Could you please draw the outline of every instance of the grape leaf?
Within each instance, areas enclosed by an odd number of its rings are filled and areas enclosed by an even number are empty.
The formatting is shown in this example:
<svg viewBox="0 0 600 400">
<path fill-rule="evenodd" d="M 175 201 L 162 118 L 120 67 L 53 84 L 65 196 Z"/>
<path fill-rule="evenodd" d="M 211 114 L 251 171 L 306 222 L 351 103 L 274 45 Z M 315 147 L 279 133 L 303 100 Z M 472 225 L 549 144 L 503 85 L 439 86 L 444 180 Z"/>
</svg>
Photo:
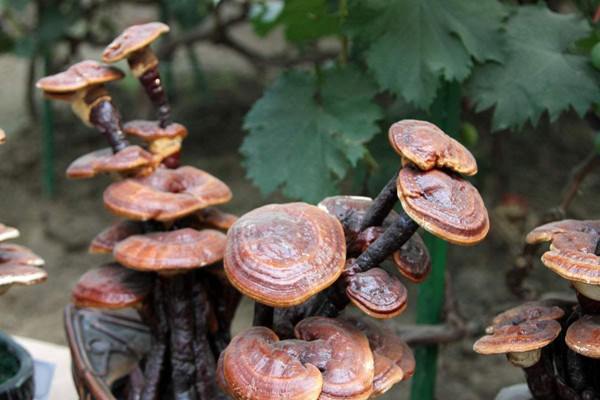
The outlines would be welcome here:
<svg viewBox="0 0 600 400">
<path fill-rule="evenodd" d="M 241 148 L 249 176 L 265 195 L 283 186 L 283 195 L 315 203 L 337 191 L 337 181 L 344 177 L 348 168 L 355 165 L 366 151 L 364 144 L 380 131 L 375 121 L 383 117 L 381 109 L 372 99 L 379 89 L 372 80 L 352 67 L 324 70 L 319 78 L 305 71 L 285 71 L 275 83 L 268 87 L 263 97 L 256 102 L 245 118 L 244 128 L 250 131 Z"/>
<path fill-rule="evenodd" d="M 433 101 L 442 76 L 447 81 L 455 80 L 461 82 L 469 76 L 473 64 L 472 57 L 479 61 L 502 59 L 503 36 L 501 28 L 506 9 L 496 0 L 465 1 L 461 0 L 399 0 L 391 1 L 375 0 L 368 2 L 356 0 L 349 3 L 349 15 L 344 28 L 351 37 L 368 45 L 366 52 L 366 62 L 373 71 L 380 85 L 421 108 L 427 108 Z"/>
<path fill-rule="evenodd" d="M 521 6 L 510 19 L 507 26 L 507 58 L 504 65 L 486 64 L 475 69 L 474 73 L 467 86 L 478 111 L 495 106 L 492 124 L 492 130 L 509 129 L 520 129 L 528 121 L 535 125 L 544 111 L 548 112 L 551 120 L 555 120 L 562 112 L 572 107 L 582 116 L 593 102 L 600 101 L 597 73 L 593 71 L 588 56 L 569 54 L 568 49 L 574 42 L 591 34 L 589 24 L 582 18 L 574 14 L 556 14 L 544 7 L 532 6 Z"/>
</svg>

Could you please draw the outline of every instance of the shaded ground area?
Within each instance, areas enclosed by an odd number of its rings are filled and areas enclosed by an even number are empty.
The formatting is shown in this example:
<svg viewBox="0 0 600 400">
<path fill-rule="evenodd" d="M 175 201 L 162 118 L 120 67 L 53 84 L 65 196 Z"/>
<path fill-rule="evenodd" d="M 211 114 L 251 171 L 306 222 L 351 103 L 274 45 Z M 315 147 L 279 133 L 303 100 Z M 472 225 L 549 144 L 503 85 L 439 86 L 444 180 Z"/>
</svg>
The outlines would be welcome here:
<svg viewBox="0 0 600 400">
<path fill-rule="evenodd" d="M 0 221 L 20 229 L 23 236 L 15 242 L 31 247 L 46 260 L 49 279 L 45 284 L 28 288 L 13 288 L 0 298 L 0 328 L 10 333 L 58 343 L 65 343 L 62 327 L 62 308 L 68 300 L 70 287 L 84 271 L 109 259 L 87 254 L 88 242 L 114 218 L 102 206 L 102 192 L 110 182 L 109 178 L 75 181 L 64 180 L 64 170 L 73 159 L 92 150 L 105 146 L 102 139 L 78 122 L 67 107 L 56 107 L 59 111 L 56 120 L 56 157 L 57 195 L 52 199 L 43 196 L 41 188 L 41 126 L 29 126 L 14 131 L 0 151 Z M 499 204 L 499 195 L 510 192 L 528 199 L 528 225 L 548 208 L 557 204 L 571 167 L 583 159 L 593 148 L 593 136 L 584 124 L 570 115 L 551 128 L 545 122 L 538 130 L 500 137 L 491 135 L 481 129 L 481 141 L 475 150 L 480 156 L 481 174 L 480 187 L 490 210 Z M 229 184 L 234 194 L 234 200 L 222 208 L 240 215 L 262 204 L 285 200 L 276 195 L 265 199 L 246 178 L 238 152 L 244 133 L 241 129 L 243 116 L 254 99 L 260 96 L 261 88 L 249 82 L 230 81 L 229 77 L 220 75 L 219 80 L 228 90 L 218 89 L 198 101 L 190 90 L 181 94 L 174 108 L 174 118 L 188 127 L 191 133 L 184 143 L 183 162 L 206 170 Z M 484 326 L 494 314 L 518 302 L 504 284 L 504 277 L 527 227 L 523 228 L 520 221 L 494 224 L 497 212 L 492 210 L 492 231 L 485 243 L 469 248 L 450 247 L 449 265 L 459 305 L 464 315 Z M 502 386 L 523 381 L 521 372 L 509 366 L 503 357 L 483 357 L 471 352 L 472 338 L 441 348 L 438 379 L 438 398 L 490 399 Z M 600 210 L 594 199 L 600 189 L 600 170 L 585 180 L 581 196 L 573 202 L 570 215 L 577 218 L 595 218 Z M 538 264 L 527 283 L 539 291 L 568 290 L 568 285 Z M 126 105 L 120 110 L 129 119 L 142 117 L 147 105 L 142 97 L 120 94 L 115 102 Z M 408 285 L 412 300 L 404 314 L 386 323 L 391 325 L 411 323 L 414 319 L 417 285 Z M 243 302 L 233 328 L 238 330 L 249 325 L 252 304 Z M 384 399 L 408 399 L 409 384 L 405 383 L 385 395 Z"/>
</svg>

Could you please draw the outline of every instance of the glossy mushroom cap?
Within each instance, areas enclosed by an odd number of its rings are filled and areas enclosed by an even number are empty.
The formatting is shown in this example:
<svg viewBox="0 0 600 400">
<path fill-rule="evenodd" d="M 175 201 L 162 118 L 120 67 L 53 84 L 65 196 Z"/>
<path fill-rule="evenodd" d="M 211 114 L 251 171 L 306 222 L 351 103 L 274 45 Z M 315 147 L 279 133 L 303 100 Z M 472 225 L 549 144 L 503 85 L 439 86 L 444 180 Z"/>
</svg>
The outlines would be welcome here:
<svg viewBox="0 0 600 400">
<path fill-rule="evenodd" d="M 549 251 L 543 254 L 541 259 L 545 266 L 552 270 L 564 278 L 574 282 L 578 282 L 590 285 L 600 285 L 600 257 L 593 254 L 570 250 L 563 250 L 559 251 Z"/>
<path fill-rule="evenodd" d="M 188 130 L 183 125 L 176 123 L 172 123 L 164 128 L 160 127 L 158 121 L 134 120 L 126 123 L 123 128 L 124 133 L 141 138 L 146 142 L 150 142 L 158 139 L 167 138 L 171 139 L 178 138 L 184 139 L 188 134 Z"/>
<path fill-rule="evenodd" d="M 254 210 L 241 217 L 229 228 L 224 264 L 227 275 L 232 284 L 245 295 L 261 303 L 276 307 L 287 307 L 299 304 L 332 284 L 341 275 L 344 265 L 346 248 L 342 226 L 336 219 L 317 207 L 303 203 L 290 203 L 279 205 L 267 205 Z"/>
<path fill-rule="evenodd" d="M 212 264 L 222 259 L 225 247 L 226 237 L 223 233 L 213 230 L 198 231 L 188 228 L 173 231 L 152 233 L 143 235 L 133 235 L 115 245 L 113 252 L 116 261 L 130 268 L 146 271 L 159 271 L 163 272 L 170 271 L 174 272 L 183 270 L 192 269 Z"/>
<path fill-rule="evenodd" d="M 4 263 L 15 262 L 21 265 L 40 266 L 44 265 L 44 260 L 27 248 L 19 245 L 13 244 L 0 244 L 0 265 Z"/>
<path fill-rule="evenodd" d="M 0 223 L 0 242 L 1 242 L 19 237 L 20 233 L 19 232 L 16 228 L 10 227 Z"/>
<path fill-rule="evenodd" d="M 131 54 L 146 47 L 162 34 L 169 31 L 169 26 L 163 23 L 157 22 L 130 26 L 120 35 L 111 42 L 104 50 L 102 57 L 103 62 L 113 63 L 127 57 Z"/>
<path fill-rule="evenodd" d="M 399 272 L 411 281 L 417 283 L 424 281 L 429 276 L 432 267 L 429 252 L 422 239 L 416 232 L 399 250 L 395 252 L 393 256 L 395 265 L 397 266 Z"/>
<path fill-rule="evenodd" d="M 35 85 L 46 92 L 53 93 L 63 93 L 77 91 L 93 85 L 99 85 L 108 82 L 123 79 L 124 73 L 118 69 L 90 60 L 86 60 L 73 65 L 63 72 L 40 79 Z"/>
<path fill-rule="evenodd" d="M 112 213 L 132 219 L 143 220 L 155 219 L 161 221 L 171 220 L 185 216 L 208 206 L 225 203 L 231 199 L 232 195 L 228 186 L 218 179 L 208 173 L 192 167 L 186 166 L 172 170 L 160 168 L 153 173 L 144 177 L 127 179 L 110 185 L 104 193 L 104 204 Z"/>
<path fill-rule="evenodd" d="M 30 285 L 45 281 L 47 277 L 47 273 L 39 267 L 45 264 L 43 260 L 28 249 L 19 245 L 9 244 L 0 244 L 0 293 L 4 291 L 8 287 L 13 284 Z"/>
<path fill-rule="evenodd" d="M 561 319 L 565 313 L 560 307 L 546 305 L 542 302 L 534 302 L 528 302 L 508 310 L 496 316 L 492 321 L 492 325 L 486 329 L 486 333 L 490 334 L 501 327 L 509 325 L 518 325 L 524 322 L 528 321 L 557 320 Z"/>
<path fill-rule="evenodd" d="M 485 238 L 489 229 L 489 220 L 487 211 L 479 192 L 467 181 L 457 175 L 436 169 L 425 171 L 420 170 L 413 165 L 408 165 L 400 171 L 397 182 L 399 199 L 405 212 L 424 229 L 445 240 L 458 245 L 470 245 L 477 244 Z"/>
<path fill-rule="evenodd" d="M 108 309 L 119 309 L 129 307 L 140 303 L 150 294 L 154 281 L 154 275 L 133 270 L 124 267 L 116 263 L 109 263 L 97 268 L 92 269 L 88 271 L 81 277 L 73 288 L 71 294 L 71 301 L 78 307 L 86 307 Z"/>
<path fill-rule="evenodd" d="M 389 274 L 384 270 L 380 268 L 373 268 L 369 270 L 349 277 L 346 293 L 351 302 L 367 314 L 375 318 L 384 319 L 391 318 L 397 316 L 406 308 L 408 292 L 406 288 L 397 277 Z"/>
<path fill-rule="evenodd" d="M 463 175 L 473 175 L 477 173 L 477 165 L 474 157 L 464 146 L 446 134 L 435 125 L 428 122 L 415 120 L 402 120 L 392 125 L 389 130 L 389 139 L 394 150 L 404 158 L 415 164 L 422 170 L 430 170 L 434 168 L 447 168 Z"/>
<path fill-rule="evenodd" d="M 527 235 L 526 239 L 526 243 L 530 244 L 534 244 L 548 241 L 551 242 L 559 235 L 569 233 L 583 233 L 595 236 L 600 237 L 600 221 L 587 220 L 583 220 L 564 219 L 566 220 L 557 221 L 542 225 L 536 228 Z"/>
<path fill-rule="evenodd" d="M 67 170 L 67 177 L 71 179 L 89 178 L 101 173 L 105 173 L 116 172 L 125 175 L 145 175 L 153 171 L 154 165 L 154 160 L 152 155 L 138 146 L 129 146 L 114 154 L 111 148 L 98 150 L 80 157 L 70 164 Z"/>
<path fill-rule="evenodd" d="M 223 231 L 227 231 L 239 218 L 235 215 L 224 212 L 214 207 L 208 207 L 203 209 L 196 212 L 194 216 L 201 225 L 206 228 L 218 229 Z"/>
<path fill-rule="evenodd" d="M 584 316 L 570 325 L 567 331 L 565 339 L 566 343 L 571 350 L 586 357 L 598 359 L 600 358 L 600 315 L 585 315 Z"/>
<path fill-rule="evenodd" d="M 487 335 L 479 339 L 473 346 L 474 351 L 481 354 L 509 354 L 509 360 L 514 364 L 523 368 L 529 367 L 537 362 L 540 356 L 539 350 L 554 341 L 561 331 L 561 324 L 554 320 L 545 320 L 537 321 L 525 321 L 518 325 L 505 325 L 494 330 L 493 335 Z M 515 364 L 515 360 L 518 360 L 519 364 Z M 525 355 L 531 352 L 531 355 Z M 519 354 L 523 354 L 520 358 Z"/>
<path fill-rule="evenodd" d="M 226 392 L 235 399 L 254 400 L 318 400 L 324 382 L 321 373 L 317 367 L 309 363 L 303 362 L 293 352 L 289 352 L 281 346 L 278 338 L 270 329 L 263 327 L 253 327 L 242 332 L 234 338 L 223 353 L 218 364 L 218 372 L 219 382 Z"/>
<path fill-rule="evenodd" d="M 408 345 L 397 337 L 391 330 L 386 327 L 367 318 L 363 318 L 344 316 L 343 319 L 347 321 L 364 333 L 367 337 L 374 360 L 374 374 L 373 391 L 370 397 L 375 397 L 381 395 L 397 383 L 411 377 L 414 373 L 416 365 L 413 353 Z"/>
<path fill-rule="evenodd" d="M 104 253 L 112 253 L 116 244 L 130 236 L 143 233 L 144 231 L 143 222 L 128 220 L 123 220 L 107 228 L 98 234 L 93 240 L 88 251 L 93 254 Z"/>
</svg>

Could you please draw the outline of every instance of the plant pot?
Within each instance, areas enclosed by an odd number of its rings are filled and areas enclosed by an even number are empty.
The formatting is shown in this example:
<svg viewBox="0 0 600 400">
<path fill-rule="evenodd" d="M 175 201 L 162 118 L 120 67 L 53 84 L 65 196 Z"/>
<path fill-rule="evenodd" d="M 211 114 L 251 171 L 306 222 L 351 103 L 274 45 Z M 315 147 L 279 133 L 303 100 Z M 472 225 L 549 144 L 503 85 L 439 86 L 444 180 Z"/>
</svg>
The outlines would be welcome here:
<svg viewBox="0 0 600 400">
<path fill-rule="evenodd" d="M 16 374 L 4 382 L 0 384 L 0 400 L 29 400 L 33 399 L 34 391 L 34 366 L 32 357 L 26 350 L 7 335 L 0 331 L 0 346 L 6 348 L 7 352 L 16 358 L 19 366 Z"/>
<path fill-rule="evenodd" d="M 111 400 L 122 399 L 124 391 L 127 385 L 129 374 L 150 348 L 150 333 L 148 327 L 140 322 L 138 318 L 121 312 L 115 312 L 91 309 L 80 309 L 69 303 L 65 309 L 64 319 L 66 334 L 72 357 L 72 374 L 80 399 Z"/>
</svg>

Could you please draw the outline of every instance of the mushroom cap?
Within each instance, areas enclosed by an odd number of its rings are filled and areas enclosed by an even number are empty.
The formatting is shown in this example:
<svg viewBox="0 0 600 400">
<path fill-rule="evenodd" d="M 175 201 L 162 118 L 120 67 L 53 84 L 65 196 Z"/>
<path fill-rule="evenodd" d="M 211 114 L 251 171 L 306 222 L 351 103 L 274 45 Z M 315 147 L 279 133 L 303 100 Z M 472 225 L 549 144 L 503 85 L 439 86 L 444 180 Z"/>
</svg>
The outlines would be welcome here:
<svg viewBox="0 0 600 400">
<path fill-rule="evenodd" d="M 393 256 L 395 264 L 398 268 L 399 272 L 411 281 L 417 283 L 424 281 L 428 276 L 430 274 L 432 266 L 429 252 L 422 239 L 416 232 L 399 250 L 395 252 Z"/>
<path fill-rule="evenodd" d="M 226 237 L 223 233 L 215 230 L 208 230 L 198 231 L 188 228 L 165 232 L 158 232 L 141 235 L 132 235 L 115 245 L 113 252 L 115 260 L 128 267 L 144 271 L 179 271 L 197 268 L 212 264 L 222 259 L 225 247 Z"/>
<path fill-rule="evenodd" d="M 584 253 L 579 251 L 567 250 L 549 251 L 543 254 L 541 259 L 545 266 L 552 270 L 562 277 L 571 281 L 580 282 L 592 285 L 600 285 L 600 257 L 592 253 Z"/>
<path fill-rule="evenodd" d="M 349 316 L 344 316 L 343 319 L 347 321 L 364 333 L 367 337 L 374 360 L 374 375 L 373 390 L 371 397 L 379 396 L 389 389 L 395 384 L 411 377 L 414 373 L 416 365 L 413 353 L 408 345 L 397 337 L 390 329 L 374 321 L 364 318 Z"/>
<path fill-rule="evenodd" d="M 145 167 L 151 171 L 154 165 L 153 155 L 138 146 L 129 146 L 114 154 L 111 148 L 107 148 L 95 151 L 78 158 L 70 164 L 67 170 L 67 177 L 71 179 L 89 178 L 101 173 L 117 172 L 125 174 L 138 172 Z"/>
<path fill-rule="evenodd" d="M 353 275 L 349 279 L 346 293 L 351 302 L 367 314 L 375 318 L 385 319 L 394 317 L 400 314 L 406 308 L 408 292 L 406 288 L 397 277 L 389 274 L 384 270 L 380 268 L 372 268 L 370 270 Z"/>
<path fill-rule="evenodd" d="M 0 242 L 16 238 L 20 235 L 19 231 L 15 228 L 7 226 L 1 223 L 0 224 Z"/>
<path fill-rule="evenodd" d="M 299 322 L 295 328 L 295 335 L 297 339 L 307 342 L 306 351 L 302 357 L 303 361 L 315 365 L 323 373 L 323 387 L 319 400 L 332 400 L 337 399 L 352 400 L 365 399 L 370 396 L 373 388 L 374 370 L 374 363 L 367 336 L 345 320 L 320 317 L 309 317 Z"/>
<path fill-rule="evenodd" d="M 600 221 L 588 220 L 582 220 L 564 219 L 566 220 L 557 221 L 542 225 L 537 227 L 528 234 L 526 238 L 526 243 L 530 244 L 534 244 L 552 240 L 558 235 L 568 233 L 576 232 L 589 234 L 595 236 L 600 237 Z"/>
<path fill-rule="evenodd" d="M 127 28 L 105 48 L 102 57 L 103 62 L 113 63 L 126 57 L 130 54 L 145 47 L 155 40 L 160 35 L 169 31 L 169 26 L 160 22 L 145 23 L 147 24 L 134 25 Z"/>
<path fill-rule="evenodd" d="M 481 354 L 494 354 L 517 353 L 526 352 L 539 349 L 551 343 L 559 334 L 561 330 L 561 324 L 554 320 L 535 320 L 531 321 L 525 321 L 518 325 L 505 325 L 494 330 L 493 335 L 486 335 L 479 339 L 473 346 L 474 351 Z"/>
<path fill-rule="evenodd" d="M 116 68 L 109 66 L 90 60 L 86 60 L 73 65 L 63 72 L 42 78 L 35 85 L 46 92 L 56 92 L 60 93 L 76 91 L 93 85 L 97 85 L 112 81 L 119 80 L 124 77 L 124 73 Z"/>
<path fill-rule="evenodd" d="M 597 359 L 600 358 L 600 315 L 584 315 L 568 327 L 566 334 L 565 341 L 569 348 L 575 352 L 584 356 Z"/>
<path fill-rule="evenodd" d="M 0 293 L 3 286 L 9 286 L 14 284 L 29 285 L 45 281 L 47 277 L 47 273 L 39 267 L 45 264 L 43 260 L 28 249 L 22 246 L 11 244 L 0 244 Z"/>
<path fill-rule="evenodd" d="M 405 212 L 416 222 L 427 231 L 449 242 L 460 245 L 472 245 L 478 243 L 484 239 L 489 229 L 489 221 L 488 214 L 482 199 L 477 189 L 464 179 L 457 175 L 436 169 L 425 171 L 420 170 L 413 165 L 408 165 L 399 172 L 397 183 L 399 199 Z"/>
<path fill-rule="evenodd" d="M 90 270 L 83 274 L 71 291 L 71 301 L 78 307 L 83 307 L 109 309 L 118 309 L 132 306 L 142 302 L 150 293 L 152 289 L 154 280 L 154 275 L 129 269 L 113 262 Z"/>
<path fill-rule="evenodd" d="M 209 228 L 217 229 L 226 231 L 238 220 L 238 216 L 228 213 L 224 212 L 215 207 L 208 207 L 201 210 L 197 211 L 194 215 L 198 220 L 201 224 Z"/>
<path fill-rule="evenodd" d="M 144 232 L 144 228 L 142 223 L 138 221 L 128 220 L 122 220 L 105 229 L 97 235 L 92 241 L 88 252 L 95 254 L 102 253 L 112 253 L 116 244 L 132 235 L 140 234 Z"/>
<path fill-rule="evenodd" d="M 4 130 L 0 128 L 0 144 L 4 144 L 6 137 L 6 135 Z"/>
<path fill-rule="evenodd" d="M 149 175 L 142 177 L 132 178 L 111 184 L 104 192 L 104 204 L 112 213 L 132 219 L 143 220 L 155 219 L 161 221 L 171 220 L 185 216 L 205 207 L 224 203 L 230 200 L 232 195 L 228 186 L 218 179 L 208 173 L 190 166 L 185 166 L 175 169 L 169 169 L 159 168 Z"/>
<path fill-rule="evenodd" d="M 301 361 L 293 351 L 287 351 L 285 346 L 279 345 L 279 340 L 275 333 L 264 327 L 252 327 L 238 334 L 231 342 L 223 353 L 222 361 L 218 363 L 218 374 L 220 383 L 226 392 L 236 399 L 253 400 L 315 400 L 319 398 L 323 385 L 323 379 L 320 371 L 312 364 Z"/>
<path fill-rule="evenodd" d="M 492 326 L 485 330 L 488 333 L 492 333 L 497 329 L 507 325 L 518 325 L 526 321 L 557 320 L 564 316 L 564 310 L 559 307 L 546 305 L 544 302 L 531 301 L 533 302 L 527 302 L 516 307 L 510 309 L 496 316 L 492 321 Z"/>
<path fill-rule="evenodd" d="M 228 232 L 224 264 L 227 275 L 232 284 L 245 295 L 258 302 L 275 307 L 287 307 L 299 304 L 332 284 L 341 274 L 344 266 L 346 247 L 342 226 L 336 219 L 317 207 L 303 203 L 290 203 L 263 206 L 244 215 L 233 224 Z"/>
<path fill-rule="evenodd" d="M 177 123 L 172 123 L 163 129 L 157 121 L 134 120 L 128 122 L 123 126 L 123 130 L 126 134 L 138 137 L 146 141 L 152 141 L 163 138 L 185 138 L 189 132 L 186 127 Z"/>
<path fill-rule="evenodd" d="M 473 175 L 477 173 L 477 166 L 475 158 L 463 145 L 446 134 L 434 124 L 425 121 L 413 120 L 402 120 L 392 125 L 389 130 L 389 139 L 394 150 L 404 158 L 415 164 L 422 170 L 430 170 L 434 168 L 447 168 L 464 175 Z"/>
</svg>

